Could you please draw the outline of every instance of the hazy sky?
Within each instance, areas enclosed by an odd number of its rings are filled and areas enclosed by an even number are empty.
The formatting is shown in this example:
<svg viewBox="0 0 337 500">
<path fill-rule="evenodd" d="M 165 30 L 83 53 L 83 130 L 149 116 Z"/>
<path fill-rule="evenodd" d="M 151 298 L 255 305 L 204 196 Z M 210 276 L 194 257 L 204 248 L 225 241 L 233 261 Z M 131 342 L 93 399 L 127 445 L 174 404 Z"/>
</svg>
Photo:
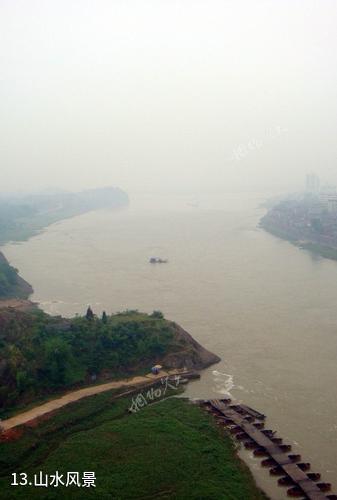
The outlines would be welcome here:
<svg viewBox="0 0 337 500">
<path fill-rule="evenodd" d="M 0 0 L 0 190 L 28 189 L 52 186 L 74 189 L 116 184 L 127 190 L 182 190 L 197 191 L 219 189 L 292 189 L 302 185 L 306 171 L 314 170 L 326 180 L 337 183 L 337 35 L 337 0 L 229 0 L 56 0 Z"/>
</svg>

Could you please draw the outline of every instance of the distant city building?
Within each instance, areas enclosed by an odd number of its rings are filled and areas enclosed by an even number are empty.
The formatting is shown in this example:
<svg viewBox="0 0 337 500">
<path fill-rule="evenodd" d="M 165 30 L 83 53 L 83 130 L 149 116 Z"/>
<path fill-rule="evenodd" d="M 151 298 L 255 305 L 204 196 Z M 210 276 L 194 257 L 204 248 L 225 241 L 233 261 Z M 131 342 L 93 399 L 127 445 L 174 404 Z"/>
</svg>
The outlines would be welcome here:
<svg viewBox="0 0 337 500">
<path fill-rule="evenodd" d="M 317 194 L 319 192 L 320 186 L 320 182 L 319 177 L 315 174 L 313 173 L 309 173 L 311 174 L 307 174 L 306 179 L 306 191 L 313 194 Z"/>
<path fill-rule="evenodd" d="M 337 194 L 336 187 L 332 185 L 326 185 L 322 186 L 320 190 L 319 199 L 322 210 L 330 212 L 337 212 Z"/>
<path fill-rule="evenodd" d="M 337 212 L 337 195 L 336 191 L 332 192 L 333 191 L 328 191 L 324 192 L 320 192 L 320 201 L 323 209 L 324 209 L 330 212 Z"/>
</svg>

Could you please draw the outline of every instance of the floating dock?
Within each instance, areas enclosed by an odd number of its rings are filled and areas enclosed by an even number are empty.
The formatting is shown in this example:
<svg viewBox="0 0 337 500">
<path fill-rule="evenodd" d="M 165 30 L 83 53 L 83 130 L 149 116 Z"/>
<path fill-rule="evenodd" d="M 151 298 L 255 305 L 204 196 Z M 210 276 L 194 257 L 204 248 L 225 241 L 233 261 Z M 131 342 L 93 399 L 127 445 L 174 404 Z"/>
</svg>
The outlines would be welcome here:
<svg viewBox="0 0 337 500">
<path fill-rule="evenodd" d="M 320 473 L 309 473 L 310 464 L 301 462 L 301 455 L 289 454 L 292 446 L 284 444 L 281 438 L 275 437 L 276 433 L 271 430 L 264 430 L 266 416 L 243 404 L 231 405 L 231 399 L 221 399 L 205 400 L 198 402 L 214 416 L 220 425 L 224 425 L 247 449 L 253 450 L 254 455 L 264 457 L 260 465 L 270 468 L 270 475 L 279 476 L 278 485 L 288 487 L 287 493 L 289 497 L 305 498 L 311 500 L 337 500 L 337 495 L 327 494 L 331 488 L 331 483 L 319 482 L 321 477 Z"/>
</svg>

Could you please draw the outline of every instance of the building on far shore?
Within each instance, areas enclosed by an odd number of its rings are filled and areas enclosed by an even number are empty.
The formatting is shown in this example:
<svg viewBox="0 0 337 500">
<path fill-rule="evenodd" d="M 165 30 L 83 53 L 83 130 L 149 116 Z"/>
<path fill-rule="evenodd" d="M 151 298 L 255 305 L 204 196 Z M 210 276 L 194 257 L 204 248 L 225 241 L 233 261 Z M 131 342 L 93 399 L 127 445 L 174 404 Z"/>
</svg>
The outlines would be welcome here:
<svg viewBox="0 0 337 500">
<path fill-rule="evenodd" d="M 333 189 L 325 190 L 321 191 L 319 196 L 320 198 L 320 202 L 322 206 L 323 210 L 327 210 L 329 212 L 337 212 L 337 193 L 335 188 Z"/>
</svg>

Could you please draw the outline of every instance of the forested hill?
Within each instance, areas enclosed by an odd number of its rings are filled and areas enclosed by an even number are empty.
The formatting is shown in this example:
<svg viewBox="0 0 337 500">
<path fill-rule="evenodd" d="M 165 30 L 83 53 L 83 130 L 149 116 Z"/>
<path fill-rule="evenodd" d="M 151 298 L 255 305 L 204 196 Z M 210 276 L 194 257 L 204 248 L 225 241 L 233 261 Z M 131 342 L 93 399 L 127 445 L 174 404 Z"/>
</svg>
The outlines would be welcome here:
<svg viewBox="0 0 337 500">
<path fill-rule="evenodd" d="M 57 221 L 87 212 L 93 210 L 108 208 L 119 208 L 127 205 L 129 201 L 127 194 L 118 188 L 108 187 L 106 188 L 96 189 L 75 193 L 62 192 L 54 194 L 45 194 L 18 196 L 0 196 L 0 245 L 4 244 L 9 241 L 22 241 L 32 236 L 48 225 Z"/>
<path fill-rule="evenodd" d="M 68 319 L 57 317 L 52 317 L 37 309 L 30 312 L 23 312 L 12 309 L 5 309 L 0 312 L 0 407 L 4 410 L 19 403 L 27 403 L 45 395 L 69 388 L 134 374 L 148 373 L 153 364 L 160 363 L 166 368 L 174 368 L 201 369 L 219 361 L 219 358 L 202 347 L 186 332 L 175 323 L 165 320 L 159 311 L 149 315 L 131 311 L 98 317 L 92 313 L 85 316 Z"/>
</svg>

